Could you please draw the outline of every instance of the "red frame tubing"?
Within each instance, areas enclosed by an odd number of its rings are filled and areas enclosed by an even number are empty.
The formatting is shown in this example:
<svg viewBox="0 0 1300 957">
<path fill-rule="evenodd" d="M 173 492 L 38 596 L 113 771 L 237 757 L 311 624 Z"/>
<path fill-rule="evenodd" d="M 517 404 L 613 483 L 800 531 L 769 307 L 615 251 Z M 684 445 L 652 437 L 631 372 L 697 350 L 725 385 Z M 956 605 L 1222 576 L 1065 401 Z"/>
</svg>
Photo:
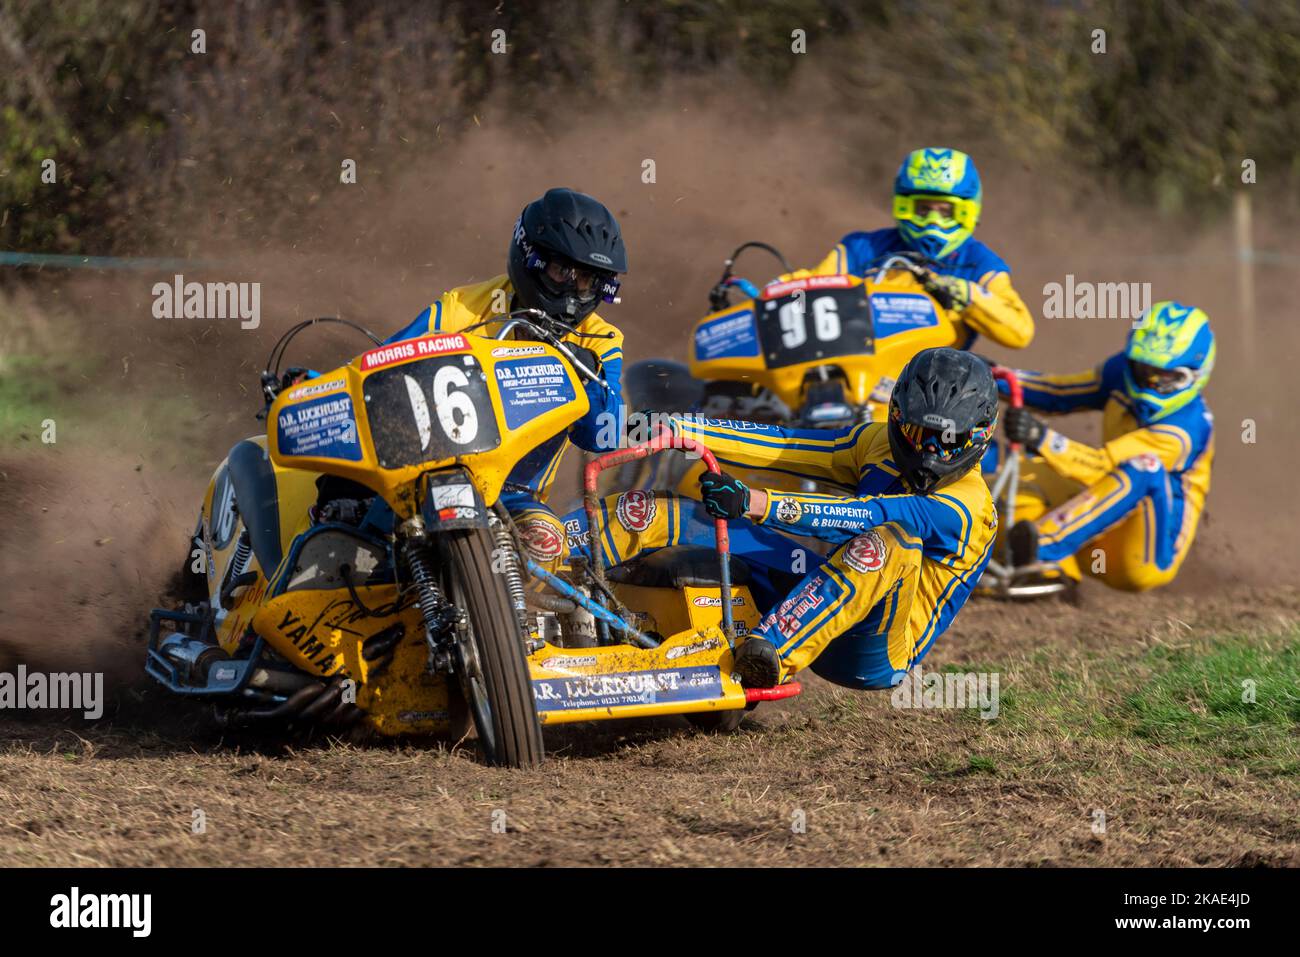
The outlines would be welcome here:
<svg viewBox="0 0 1300 957">
<path fill-rule="evenodd" d="M 601 471 L 644 458 L 664 450 L 675 449 L 697 452 L 709 471 L 717 472 L 721 471 L 714 455 L 707 447 L 694 439 L 674 435 L 671 431 L 662 428 L 652 439 L 639 445 L 606 453 L 595 458 L 586 465 L 584 475 L 584 502 L 591 534 L 593 562 L 599 562 L 600 525 L 597 506 L 597 480 Z M 721 594 L 724 633 L 734 648 L 734 620 L 731 599 L 728 528 L 726 519 L 718 518 L 715 522 L 715 540 L 720 562 Z"/>
<path fill-rule="evenodd" d="M 802 689 L 800 682 L 796 681 L 790 681 L 777 686 L 768 688 L 745 688 L 745 695 L 748 703 L 752 703 L 779 700 L 792 697 L 801 693 Z"/>
</svg>

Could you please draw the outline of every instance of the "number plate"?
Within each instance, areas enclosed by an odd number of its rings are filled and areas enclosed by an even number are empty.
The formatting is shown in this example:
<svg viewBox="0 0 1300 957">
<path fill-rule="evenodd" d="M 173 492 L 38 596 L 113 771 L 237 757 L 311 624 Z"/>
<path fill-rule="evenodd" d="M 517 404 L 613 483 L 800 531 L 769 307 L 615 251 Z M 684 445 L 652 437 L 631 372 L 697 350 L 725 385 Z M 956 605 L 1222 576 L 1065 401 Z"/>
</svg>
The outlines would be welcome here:
<svg viewBox="0 0 1300 957">
<path fill-rule="evenodd" d="M 494 449 L 501 443 L 491 396 L 480 365 L 472 355 L 455 354 L 406 363 L 371 374 L 363 383 L 364 398 L 375 450 L 381 468 L 395 469 Z"/>
<path fill-rule="evenodd" d="M 759 303 L 759 332 L 766 363 L 770 369 L 843 356 L 874 353 L 874 339 L 870 310 L 862 287 L 844 289 L 802 290 Z"/>
</svg>

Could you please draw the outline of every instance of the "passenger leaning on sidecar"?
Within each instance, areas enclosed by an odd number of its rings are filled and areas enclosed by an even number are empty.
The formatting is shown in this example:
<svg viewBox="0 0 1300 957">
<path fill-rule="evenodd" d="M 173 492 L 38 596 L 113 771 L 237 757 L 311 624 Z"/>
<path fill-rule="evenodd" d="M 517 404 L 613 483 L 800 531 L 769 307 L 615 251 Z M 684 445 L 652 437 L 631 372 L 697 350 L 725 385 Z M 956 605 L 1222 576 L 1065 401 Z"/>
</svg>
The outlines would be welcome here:
<svg viewBox="0 0 1300 957">
<path fill-rule="evenodd" d="M 1173 581 L 1189 551 L 1209 489 L 1213 450 L 1213 417 L 1202 395 L 1214 365 L 1215 339 L 1203 310 L 1172 301 L 1154 303 L 1130 332 L 1124 349 L 1090 370 L 1069 375 L 1019 371 L 1026 408 L 1007 410 L 1005 433 L 1008 440 L 1021 443 L 1032 457 L 1023 469 L 1016 509 L 1017 522 L 1008 532 L 1013 565 L 1021 571 L 1076 580 L 1086 573 L 1122 590 L 1143 591 Z M 1099 448 L 1069 438 L 1051 428 L 1030 410 L 1059 414 L 1087 410 L 1102 412 L 1104 444 Z"/>
<path fill-rule="evenodd" d="M 638 490 L 605 499 L 602 547 L 607 564 L 620 564 L 643 552 L 672 545 L 712 546 L 715 516 L 730 519 L 731 550 L 752 570 L 750 587 L 765 617 L 737 649 L 736 670 L 747 687 L 767 687 L 808 666 L 828 681 L 858 689 L 893 687 L 929 650 L 965 602 L 989 559 L 998 523 L 990 492 L 977 466 L 995 428 L 999 395 L 988 365 L 968 352 L 939 348 L 921 351 L 903 368 L 892 395 L 888 421 L 835 430 L 797 430 L 733 420 L 669 417 L 676 433 L 707 445 L 721 465 L 812 479 L 842 490 L 839 494 L 811 494 L 752 489 L 726 473 L 704 472 L 700 479 L 703 502 L 672 493 Z M 827 556 L 817 555 L 805 537 L 819 538 L 838 546 Z M 575 528 L 586 530 L 581 509 L 569 517 Z"/>
</svg>

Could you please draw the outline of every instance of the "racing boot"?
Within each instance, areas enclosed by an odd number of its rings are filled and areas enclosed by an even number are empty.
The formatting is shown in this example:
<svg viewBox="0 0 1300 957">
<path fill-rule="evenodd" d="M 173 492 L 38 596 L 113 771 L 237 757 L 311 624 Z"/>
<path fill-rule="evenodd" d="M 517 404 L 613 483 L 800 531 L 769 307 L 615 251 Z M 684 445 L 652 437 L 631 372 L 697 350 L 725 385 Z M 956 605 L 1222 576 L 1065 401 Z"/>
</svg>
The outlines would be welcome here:
<svg viewBox="0 0 1300 957">
<path fill-rule="evenodd" d="M 1011 563 L 1016 570 L 1037 570 L 1039 565 L 1038 548 L 1038 528 L 1032 520 L 1020 520 L 1010 530 L 1008 535 Z"/>
<path fill-rule="evenodd" d="M 1032 520 L 1021 520 L 1012 526 L 1008 534 L 1008 543 L 1012 568 L 1012 578 L 1009 584 L 1009 593 L 1014 597 L 1040 597 L 1053 594 L 1064 594 L 1071 599 L 1075 598 L 1078 582 L 1066 574 L 1057 562 L 1041 560 L 1039 553 L 1039 533 L 1037 525 Z"/>
<path fill-rule="evenodd" d="M 778 685 L 781 675 L 781 658 L 775 646 L 764 638 L 750 635 L 736 650 L 733 663 L 733 670 L 738 675 L 741 685 L 748 688 L 769 688 Z"/>
</svg>

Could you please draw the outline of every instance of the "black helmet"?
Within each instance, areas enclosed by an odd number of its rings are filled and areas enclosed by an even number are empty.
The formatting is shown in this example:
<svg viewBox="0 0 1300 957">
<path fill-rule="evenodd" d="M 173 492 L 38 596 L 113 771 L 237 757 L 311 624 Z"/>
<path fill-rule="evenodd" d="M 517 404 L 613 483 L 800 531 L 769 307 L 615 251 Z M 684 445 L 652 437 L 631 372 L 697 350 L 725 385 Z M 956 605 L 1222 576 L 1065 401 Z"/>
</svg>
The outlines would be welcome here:
<svg viewBox="0 0 1300 957">
<path fill-rule="evenodd" d="M 893 458 L 907 487 L 915 493 L 927 494 L 955 481 L 978 464 L 989 444 L 997 420 L 998 391 L 988 364 L 969 353 L 948 348 L 930 348 L 915 355 L 899 374 L 890 399 L 888 434 Z"/>
<path fill-rule="evenodd" d="M 593 313 L 599 301 L 614 302 L 619 285 L 616 275 L 627 271 L 626 255 L 618 223 L 610 211 L 592 197 L 564 188 L 554 188 L 524 208 L 515 226 L 508 258 L 508 274 L 521 307 L 538 309 L 573 326 Z"/>
</svg>

